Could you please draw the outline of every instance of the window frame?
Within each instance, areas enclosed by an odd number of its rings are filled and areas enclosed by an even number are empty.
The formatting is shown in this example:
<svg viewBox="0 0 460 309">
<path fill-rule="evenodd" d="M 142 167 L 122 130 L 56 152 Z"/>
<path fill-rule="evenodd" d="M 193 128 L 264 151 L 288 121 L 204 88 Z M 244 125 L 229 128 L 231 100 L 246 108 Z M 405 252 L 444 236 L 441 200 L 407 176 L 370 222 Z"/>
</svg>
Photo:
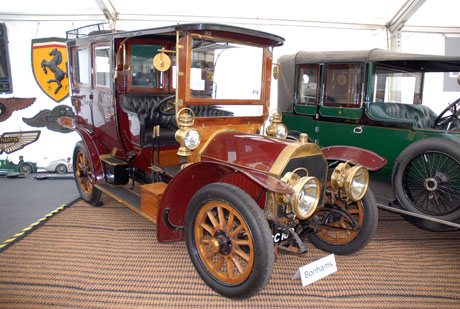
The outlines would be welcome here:
<svg viewBox="0 0 460 309">
<path fill-rule="evenodd" d="M 92 80 L 93 88 L 96 89 L 104 90 L 111 89 L 113 85 L 112 78 L 113 67 L 112 58 L 112 47 L 110 42 L 102 42 L 94 44 L 93 43 L 92 50 L 92 76 L 93 74 Z M 109 52 L 108 51 L 109 69 L 108 75 L 109 81 L 109 85 L 98 85 L 97 82 L 97 72 L 96 49 L 100 49 L 98 48 L 107 48 Z"/>
<path fill-rule="evenodd" d="M 186 53 L 186 57 L 180 57 L 180 63 L 179 74 L 182 72 L 187 71 L 185 83 L 184 100 L 187 106 L 195 104 L 200 105 L 214 105 L 218 104 L 225 105 L 227 104 L 232 105 L 239 105 L 243 104 L 250 105 L 263 105 L 264 115 L 266 112 L 266 99 L 269 93 L 267 93 L 266 80 L 270 80 L 271 67 L 267 67 L 267 59 L 272 57 L 271 51 L 264 45 L 258 44 L 255 42 L 242 42 L 237 40 L 233 40 L 230 38 L 217 35 L 212 37 L 212 40 L 217 41 L 224 41 L 261 48 L 262 50 L 262 63 L 260 87 L 260 99 L 218 99 L 194 97 L 191 94 L 191 90 L 190 79 L 193 61 L 192 57 L 193 43 L 193 39 L 200 38 L 201 35 L 196 33 L 190 33 L 185 37 L 187 48 L 182 50 Z M 257 118 L 260 116 L 256 116 L 253 118 Z"/>
<path fill-rule="evenodd" d="M 71 70 L 73 84 L 74 86 L 83 87 L 91 87 L 92 85 L 92 58 L 91 53 L 92 53 L 90 45 L 82 45 L 80 46 L 75 46 L 71 48 L 71 64 L 72 72 Z M 88 72 L 87 70 L 88 83 L 77 82 L 76 73 L 81 73 L 80 70 L 80 59 L 78 59 L 78 63 L 76 63 L 74 55 L 77 51 L 77 55 L 79 50 L 84 50 L 86 49 L 88 53 L 87 57 L 88 63 Z M 81 80 L 81 78 L 78 79 Z"/>
<path fill-rule="evenodd" d="M 365 86 L 365 64 L 360 62 L 355 62 L 351 63 L 324 63 L 324 75 L 323 84 L 324 90 L 322 96 L 322 105 L 329 107 L 340 107 L 357 108 L 361 108 L 363 103 L 364 94 Z M 355 79 L 359 75 L 359 82 L 353 82 L 352 86 L 355 90 L 351 95 L 349 92 L 348 97 L 346 102 L 332 102 L 328 100 L 329 94 L 334 90 L 328 87 L 330 84 L 328 79 L 330 75 L 333 68 L 346 69 L 350 72 L 351 68 L 356 72 L 359 68 L 359 74 L 352 77 Z M 350 73 L 348 73 L 347 80 L 344 82 L 348 85 L 342 87 L 348 87 L 350 90 Z M 355 103 L 351 96 L 358 95 L 358 99 Z"/>
<path fill-rule="evenodd" d="M 175 58 L 175 54 L 169 53 L 165 54 L 171 58 L 171 68 L 163 72 L 164 76 L 164 87 L 160 87 L 138 86 L 132 84 L 132 76 L 131 71 L 132 67 L 131 58 L 132 53 L 131 51 L 133 45 L 161 45 L 163 49 L 167 50 L 171 50 L 170 42 L 162 40 L 142 39 L 129 39 L 126 43 L 126 63 L 129 67 L 129 69 L 126 78 L 127 83 L 126 90 L 127 92 L 146 93 L 168 93 L 174 91 L 172 79 L 173 78 L 172 73 L 173 69 L 176 64 Z M 153 55 L 152 57 L 152 63 L 153 61 Z"/>
<path fill-rule="evenodd" d="M 298 105 L 306 105 L 311 106 L 318 105 L 320 102 L 321 84 L 322 86 L 321 75 L 321 70 L 322 68 L 320 64 L 311 63 L 308 64 L 302 64 L 298 65 L 297 70 L 296 88 L 295 93 L 296 93 L 295 104 Z M 301 73 L 303 69 L 315 69 L 317 70 L 316 75 L 316 85 L 317 83 L 315 94 L 315 102 L 312 103 L 308 102 L 303 102 L 301 99 L 301 84 L 303 84 L 302 79 L 303 74 L 301 74 Z"/>
</svg>

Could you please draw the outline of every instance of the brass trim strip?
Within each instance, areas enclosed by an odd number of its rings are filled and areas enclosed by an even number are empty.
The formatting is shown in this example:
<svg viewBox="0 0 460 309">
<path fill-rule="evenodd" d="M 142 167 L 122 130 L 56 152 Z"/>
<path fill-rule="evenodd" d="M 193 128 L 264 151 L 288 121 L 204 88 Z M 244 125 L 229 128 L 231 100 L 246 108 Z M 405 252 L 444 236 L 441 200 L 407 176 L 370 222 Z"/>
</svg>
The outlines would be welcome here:
<svg viewBox="0 0 460 309">
<path fill-rule="evenodd" d="M 322 154 L 321 148 L 315 144 L 301 144 L 297 142 L 293 142 L 286 146 L 282 151 L 274 162 L 269 172 L 272 176 L 281 177 L 282 170 L 284 170 L 290 159 L 304 157 L 314 155 Z"/>
</svg>

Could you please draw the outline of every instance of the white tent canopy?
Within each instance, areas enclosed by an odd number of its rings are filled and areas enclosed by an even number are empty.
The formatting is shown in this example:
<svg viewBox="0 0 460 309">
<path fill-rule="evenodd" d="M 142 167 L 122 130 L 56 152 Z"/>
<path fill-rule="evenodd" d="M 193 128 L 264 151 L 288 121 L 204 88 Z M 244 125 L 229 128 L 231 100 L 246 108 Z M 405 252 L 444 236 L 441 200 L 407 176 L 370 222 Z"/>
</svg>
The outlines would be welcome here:
<svg viewBox="0 0 460 309">
<path fill-rule="evenodd" d="M 460 0 L 388 0 L 384 1 L 376 0 L 329 0 L 315 1 L 311 0 L 297 1 L 290 0 L 282 1 L 267 0 L 261 1 L 236 0 L 224 2 L 212 0 L 185 1 L 181 0 L 169 3 L 162 1 L 140 0 L 87 0 L 71 1 L 43 0 L 37 1 L 17 0 L 4 3 L 0 11 L 0 20 L 7 21 L 19 20 L 26 21 L 78 21 L 101 22 L 106 20 L 106 16 L 116 17 L 118 22 L 135 21 L 159 21 L 173 23 L 180 22 L 211 22 L 216 21 L 243 24 L 266 25 L 294 25 L 308 27 L 329 27 L 376 30 L 383 29 L 405 6 L 416 5 L 413 15 L 406 22 L 403 31 L 439 32 L 446 33 L 460 33 L 460 26 L 458 20 L 458 13 L 460 9 Z"/>
</svg>

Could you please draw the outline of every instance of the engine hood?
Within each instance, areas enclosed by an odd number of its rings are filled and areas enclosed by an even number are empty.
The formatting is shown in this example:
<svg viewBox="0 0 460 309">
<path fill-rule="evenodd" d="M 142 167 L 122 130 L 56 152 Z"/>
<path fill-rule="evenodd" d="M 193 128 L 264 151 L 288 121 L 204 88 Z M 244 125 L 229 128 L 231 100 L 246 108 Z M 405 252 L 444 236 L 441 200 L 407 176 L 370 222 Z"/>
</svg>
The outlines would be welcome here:
<svg viewBox="0 0 460 309">
<path fill-rule="evenodd" d="M 321 149 L 315 144 L 302 144 L 296 141 L 286 140 L 258 135 L 231 131 L 224 131 L 216 134 L 211 138 L 205 146 L 201 154 L 201 160 L 207 160 L 224 162 L 248 169 L 255 170 L 269 174 L 273 176 L 280 177 L 290 160 L 301 157 L 322 155 Z"/>
</svg>

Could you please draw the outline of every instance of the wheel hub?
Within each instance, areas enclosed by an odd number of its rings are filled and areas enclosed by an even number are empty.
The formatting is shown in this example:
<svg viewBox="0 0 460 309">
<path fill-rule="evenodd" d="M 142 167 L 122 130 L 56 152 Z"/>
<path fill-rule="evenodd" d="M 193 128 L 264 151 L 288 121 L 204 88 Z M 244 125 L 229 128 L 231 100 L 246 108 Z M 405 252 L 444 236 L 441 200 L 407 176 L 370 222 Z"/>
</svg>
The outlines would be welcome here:
<svg viewBox="0 0 460 309">
<path fill-rule="evenodd" d="M 77 170 L 77 176 L 82 178 L 86 178 L 88 174 L 86 169 L 87 168 L 83 167 Z"/>
<path fill-rule="evenodd" d="M 218 234 L 213 238 L 211 239 L 210 244 L 210 248 L 213 253 L 220 253 L 226 255 L 230 253 L 232 246 L 230 239 L 224 234 Z"/>
<path fill-rule="evenodd" d="M 424 186 L 426 190 L 431 192 L 436 191 L 438 187 L 438 183 L 437 179 L 433 178 L 426 178 L 424 182 Z"/>
</svg>

